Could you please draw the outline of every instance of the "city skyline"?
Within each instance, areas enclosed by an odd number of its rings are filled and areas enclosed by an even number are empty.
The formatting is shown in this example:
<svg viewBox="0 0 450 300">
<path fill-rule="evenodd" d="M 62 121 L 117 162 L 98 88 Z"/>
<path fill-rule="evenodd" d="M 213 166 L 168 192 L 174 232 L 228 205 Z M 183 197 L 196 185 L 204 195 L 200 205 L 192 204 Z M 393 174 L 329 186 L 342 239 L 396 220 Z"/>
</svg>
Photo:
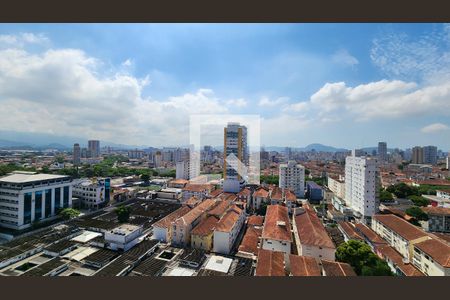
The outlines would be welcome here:
<svg viewBox="0 0 450 300">
<path fill-rule="evenodd" d="M 167 146 L 188 145 L 188 116 L 193 113 L 208 114 L 259 114 L 262 118 L 261 143 L 268 146 L 302 147 L 314 143 L 349 149 L 375 146 L 380 141 L 386 141 L 389 148 L 434 145 L 446 152 L 450 149 L 450 130 L 448 120 L 450 59 L 450 28 L 448 24 L 324 24 L 208 25 L 204 24 L 90 25 L 3 24 L 0 28 L 0 80 L 5 88 L 0 93 L 0 102 L 6 114 L 0 122 L 3 131 L 39 133 L 115 142 L 130 145 Z"/>
</svg>

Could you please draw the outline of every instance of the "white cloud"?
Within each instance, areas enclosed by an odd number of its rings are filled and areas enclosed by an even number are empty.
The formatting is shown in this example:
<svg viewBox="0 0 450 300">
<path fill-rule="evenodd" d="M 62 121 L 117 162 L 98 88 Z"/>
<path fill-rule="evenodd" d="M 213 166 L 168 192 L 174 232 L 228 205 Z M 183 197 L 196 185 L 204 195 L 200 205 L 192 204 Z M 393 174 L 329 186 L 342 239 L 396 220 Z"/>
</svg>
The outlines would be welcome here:
<svg viewBox="0 0 450 300">
<path fill-rule="evenodd" d="M 443 24 L 442 30 L 434 30 L 422 36 L 412 36 L 402 33 L 384 33 L 381 37 L 374 39 L 370 55 L 372 62 L 378 67 L 387 75 L 391 77 L 409 80 L 423 80 L 427 82 L 441 80 L 448 80 L 450 72 L 450 36 L 447 24 Z"/>
<path fill-rule="evenodd" d="M 339 50 L 332 56 L 332 60 L 334 63 L 346 66 L 348 66 L 352 67 L 358 64 L 360 62 L 345 49 L 340 49 L 342 50 Z"/>
<path fill-rule="evenodd" d="M 245 99 L 241 98 L 237 99 L 230 99 L 225 102 L 226 104 L 227 105 L 233 107 L 233 106 L 238 108 L 242 108 L 247 106 L 247 101 Z"/>
<path fill-rule="evenodd" d="M 286 103 L 289 99 L 288 97 L 280 97 L 276 99 L 272 100 L 267 97 L 262 97 L 259 102 L 258 105 L 262 107 L 272 107 L 279 106 Z"/>
<path fill-rule="evenodd" d="M 103 71 L 104 63 L 80 50 L 74 49 L 52 49 L 37 53 L 15 48 L 0 50 L 0 105 L 1 109 L 0 128 L 4 130 L 51 133 L 61 135 L 76 136 L 82 138 L 98 138 L 102 140 L 141 145 L 153 145 L 188 144 L 188 114 L 209 113 L 221 113 L 229 111 L 211 89 L 199 89 L 195 92 L 161 99 L 146 98 L 142 94 L 143 87 L 150 82 L 151 77 L 137 78 L 131 75 L 120 72 L 120 66 L 116 72 Z"/>
<path fill-rule="evenodd" d="M 25 33 L 22 33 L 14 35 L 8 34 L 4 34 L 0 35 L 0 46 L 1 48 L 6 47 L 19 47 L 19 48 L 23 47 L 28 44 L 39 44 L 44 45 L 49 43 L 51 41 L 43 34 Z"/>
<path fill-rule="evenodd" d="M 423 133 L 434 133 L 444 131 L 446 131 L 450 129 L 450 127 L 444 124 L 440 123 L 433 123 L 435 124 L 431 124 L 422 128 L 421 131 Z"/>
</svg>

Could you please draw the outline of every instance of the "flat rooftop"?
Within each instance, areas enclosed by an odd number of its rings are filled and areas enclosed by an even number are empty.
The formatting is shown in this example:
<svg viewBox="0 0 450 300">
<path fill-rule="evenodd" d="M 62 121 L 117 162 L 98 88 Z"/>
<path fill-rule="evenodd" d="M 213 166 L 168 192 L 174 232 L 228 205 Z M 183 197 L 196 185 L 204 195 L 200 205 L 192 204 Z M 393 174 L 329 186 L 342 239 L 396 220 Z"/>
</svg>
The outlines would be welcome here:
<svg viewBox="0 0 450 300">
<path fill-rule="evenodd" d="M 16 173 L 12 173 L 3 177 L 0 178 L 0 182 L 11 183 L 24 183 L 40 181 L 46 180 L 63 179 L 68 179 L 71 177 L 63 175 L 45 174 L 38 174 L 30 172 L 24 173 L 26 172 L 22 172 L 18 173 L 16 171 Z"/>
</svg>

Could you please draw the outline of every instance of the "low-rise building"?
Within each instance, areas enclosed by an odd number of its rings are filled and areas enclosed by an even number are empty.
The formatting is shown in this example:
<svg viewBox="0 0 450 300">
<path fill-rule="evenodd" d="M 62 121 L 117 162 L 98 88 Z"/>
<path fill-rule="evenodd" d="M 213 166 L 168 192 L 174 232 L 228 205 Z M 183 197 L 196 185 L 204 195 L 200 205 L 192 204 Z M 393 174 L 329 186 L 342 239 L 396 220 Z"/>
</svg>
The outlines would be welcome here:
<svg viewBox="0 0 450 300">
<path fill-rule="evenodd" d="M 211 251 L 213 248 L 213 237 L 215 228 L 220 219 L 213 215 L 209 215 L 209 216 L 200 222 L 191 232 L 191 247 L 195 249 L 199 249 L 207 251 Z"/>
<path fill-rule="evenodd" d="M 427 226 L 427 230 L 433 232 L 445 232 L 450 233 L 450 208 L 439 207 L 435 207 L 429 206 L 431 207 L 423 207 L 422 209 L 428 216 Z"/>
<path fill-rule="evenodd" d="M 266 204 L 269 203 L 269 193 L 268 189 L 261 187 L 260 187 L 253 193 L 252 200 L 252 204 L 251 206 L 254 211 L 258 210 L 261 208 L 261 204 L 264 203 Z"/>
<path fill-rule="evenodd" d="M 306 256 L 312 256 L 317 260 L 324 259 L 334 261 L 336 248 L 317 215 L 309 208 L 297 208 L 294 213 L 293 220 L 293 229 L 296 242 L 297 252 L 299 255 Z"/>
<path fill-rule="evenodd" d="M 258 253 L 256 272 L 255 270 L 255 276 L 286 276 L 284 265 L 284 253 L 282 252 L 272 251 L 268 250 L 260 249 Z"/>
<path fill-rule="evenodd" d="M 178 188 L 164 188 L 166 189 L 161 189 L 161 190 L 157 192 L 157 197 L 162 199 L 169 200 L 180 201 L 182 197 L 182 189 Z"/>
<path fill-rule="evenodd" d="M 269 205 L 267 208 L 264 224 L 262 235 L 262 249 L 274 251 L 278 251 L 283 252 L 287 254 L 291 253 L 292 236 L 291 231 L 291 227 L 287 207 L 282 206 L 278 205 Z"/>
<path fill-rule="evenodd" d="M 127 251 L 137 244 L 138 244 L 143 232 L 142 227 L 129 224 L 121 224 L 121 225 L 109 231 L 105 231 L 105 240 L 109 246 L 110 250 L 120 250 Z"/>
<path fill-rule="evenodd" d="M 183 206 L 166 216 L 160 220 L 153 224 L 153 237 L 159 241 L 167 243 L 171 241 L 172 237 L 172 222 L 189 212 L 191 208 L 188 206 Z"/>
<path fill-rule="evenodd" d="M 225 254 L 229 254 L 230 253 L 242 227 L 245 221 L 245 215 L 244 211 L 235 205 L 232 205 L 228 210 L 223 216 L 217 224 L 214 231 L 214 241 L 213 239 L 214 247 L 213 245 L 214 252 Z"/>
<path fill-rule="evenodd" d="M 374 215 L 372 225 L 372 229 L 378 234 L 391 246 L 401 254 L 406 260 L 412 261 L 414 244 L 430 239 L 430 238 L 425 232 L 401 218 L 391 214 L 386 215 Z"/>
<path fill-rule="evenodd" d="M 431 276 L 450 276 L 450 246 L 436 239 L 429 239 L 424 241 L 413 244 L 413 257 L 412 261 L 414 265 L 422 272 L 426 275 Z"/>
<path fill-rule="evenodd" d="M 310 203 L 316 204 L 321 203 L 319 202 L 323 200 L 323 193 L 324 195 L 323 188 L 313 181 L 307 181 L 306 185 L 307 197 Z"/>
<path fill-rule="evenodd" d="M 424 276 L 424 274 L 417 269 L 414 265 L 404 259 L 395 249 L 390 246 L 386 244 L 386 245 L 381 246 L 376 249 L 376 254 L 380 257 L 386 261 L 392 272 L 398 276 Z"/>
<path fill-rule="evenodd" d="M 110 185 L 110 178 L 106 178 L 102 179 L 94 180 L 87 179 L 83 179 L 75 184 L 73 187 L 73 196 L 81 199 L 81 203 L 84 208 L 93 209 L 98 209 L 105 206 L 110 200 L 110 192 L 111 194 Z"/>
<path fill-rule="evenodd" d="M 194 227 L 202 221 L 206 216 L 205 212 L 209 210 L 216 205 L 215 201 L 211 199 L 206 199 L 188 212 L 184 215 L 178 218 L 172 222 L 172 232 L 171 243 L 178 246 L 185 246 L 190 245 L 191 231 Z"/>
<path fill-rule="evenodd" d="M 207 199 L 209 195 L 213 190 L 213 186 L 208 184 L 187 184 L 182 190 L 182 197 L 183 201 L 185 201 L 192 197 L 195 197 L 201 200 Z"/>
<path fill-rule="evenodd" d="M 321 274 L 324 276 L 344 277 L 349 276 L 357 276 L 355 272 L 351 266 L 349 264 L 340 262 L 330 261 L 326 260 L 322 260 L 320 261 L 321 269 Z"/>
</svg>

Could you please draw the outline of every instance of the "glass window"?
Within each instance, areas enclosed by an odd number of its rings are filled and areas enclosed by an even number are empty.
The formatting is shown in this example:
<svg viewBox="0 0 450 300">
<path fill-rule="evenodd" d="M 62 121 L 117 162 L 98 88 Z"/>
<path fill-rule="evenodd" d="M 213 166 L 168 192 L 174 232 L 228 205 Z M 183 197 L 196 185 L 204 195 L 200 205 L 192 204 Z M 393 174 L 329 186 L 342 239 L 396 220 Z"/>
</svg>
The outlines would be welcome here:
<svg viewBox="0 0 450 300">
<path fill-rule="evenodd" d="M 34 215 L 35 220 L 40 220 L 42 215 L 42 202 L 43 192 L 41 191 L 36 191 L 35 194 L 35 217 Z"/>
<path fill-rule="evenodd" d="M 57 187 L 59 188 L 55 188 L 55 213 L 57 213 L 60 207 L 61 193 L 61 188 Z"/>
<path fill-rule="evenodd" d="M 31 223 L 31 211 L 32 193 L 30 192 L 24 194 L 24 224 L 28 224 Z"/>
</svg>

